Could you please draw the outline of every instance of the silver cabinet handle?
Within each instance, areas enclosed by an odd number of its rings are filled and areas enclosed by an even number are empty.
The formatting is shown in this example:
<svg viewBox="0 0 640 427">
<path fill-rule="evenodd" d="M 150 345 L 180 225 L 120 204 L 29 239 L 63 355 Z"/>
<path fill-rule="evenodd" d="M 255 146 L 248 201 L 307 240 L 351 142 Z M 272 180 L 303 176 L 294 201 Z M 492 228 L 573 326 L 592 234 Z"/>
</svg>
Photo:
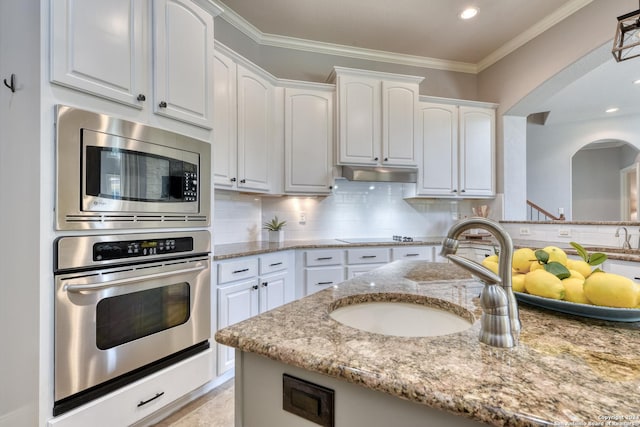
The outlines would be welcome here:
<svg viewBox="0 0 640 427">
<path fill-rule="evenodd" d="M 407 257 L 412 257 L 419 256 L 419 254 L 417 253 L 408 253 L 404 255 Z"/>
<path fill-rule="evenodd" d="M 203 270 L 207 268 L 207 265 L 201 265 L 196 267 L 159 273 L 152 274 L 130 278 L 120 279 L 105 282 L 90 284 L 68 284 L 63 287 L 68 292 L 73 292 L 94 291 L 108 288 L 116 286 L 119 286 L 136 283 L 152 279 L 162 278 L 192 272 Z"/>
<path fill-rule="evenodd" d="M 364 255 L 360 257 L 363 259 L 368 259 L 375 258 L 378 256 L 372 255 Z"/>
<path fill-rule="evenodd" d="M 319 282 L 315 284 L 317 285 L 327 285 L 335 283 L 332 281 L 328 281 L 326 282 Z"/>
<path fill-rule="evenodd" d="M 278 263 L 273 263 L 268 266 L 273 267 L 280 265 L 284 264 L 282 263 L 284 262 L 276 262 Z"/>
<path fill-rule="evenodd" d="M 236 274 L 245 272 L 249 271 L 249 268 L 245 268 L 243 269 L 232 271 L 232 274 Z"/>
<path fill-rule="evenodd" d="M 320 257 L 315 259 L 318 261 L 326 260 L 330 260 L 334 258 L 332 257 Z"/>
</svg>

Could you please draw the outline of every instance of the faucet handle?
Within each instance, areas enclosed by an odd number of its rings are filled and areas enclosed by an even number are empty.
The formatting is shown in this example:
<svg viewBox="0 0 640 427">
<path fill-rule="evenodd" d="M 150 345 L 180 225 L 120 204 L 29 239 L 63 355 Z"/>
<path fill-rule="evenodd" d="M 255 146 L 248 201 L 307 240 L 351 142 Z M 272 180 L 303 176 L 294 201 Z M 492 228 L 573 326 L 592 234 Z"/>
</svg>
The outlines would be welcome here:
<svg viewBox="0 0 640 427">
<path fill-rule="evenodd" d="M 458 255 L 450 254 L 446 256 L 455 264 L 463 268 L 471 273 L 475 277 L 485 284 L 501 284 L 502 280 L 500 277 L 484 266 L 472 260 L 463 257 Z"/>
</svg>

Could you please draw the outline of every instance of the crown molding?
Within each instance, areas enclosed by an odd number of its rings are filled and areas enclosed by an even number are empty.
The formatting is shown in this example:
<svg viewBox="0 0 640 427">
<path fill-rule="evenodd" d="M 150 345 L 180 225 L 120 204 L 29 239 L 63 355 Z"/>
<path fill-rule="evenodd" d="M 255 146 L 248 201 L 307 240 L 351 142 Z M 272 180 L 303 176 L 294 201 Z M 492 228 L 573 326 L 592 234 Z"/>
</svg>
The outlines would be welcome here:
<svg viewBox="0 0 640 427">
<path fill-rule="evenodd" d="M 594 0 L 574 0 L 569 2 L 487 56 L 481 60 L 477 64 L 457 61 L 451 61 L 434 58 L 361 48 L 343 45 L 303 39 L 264 33 L 231 9 L 224 9 L 219 16 L 244 34 L 256 43 L 262 45 L 352 58 L 448 71 L 476 74 L 489 67 L 542 33 L 593 1 Z"/>
</svg>

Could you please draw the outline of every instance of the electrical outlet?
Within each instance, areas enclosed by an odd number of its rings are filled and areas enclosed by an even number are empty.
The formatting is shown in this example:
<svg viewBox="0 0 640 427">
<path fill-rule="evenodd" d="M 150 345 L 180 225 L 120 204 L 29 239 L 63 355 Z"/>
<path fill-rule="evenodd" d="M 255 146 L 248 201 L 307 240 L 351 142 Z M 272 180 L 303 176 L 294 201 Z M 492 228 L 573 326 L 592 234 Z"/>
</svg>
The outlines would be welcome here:
<svg viewBox="0 0 640 427">
<path fill-rule="evenodd" d="M 524 236 L 525 235 L 530 235 L 530 229 L 527 227 L 521 227 L 519 231 L 519 234 Z"/>
<path fill-rule="evenodd" d="M 307 218 L 306 213 L 307 212 L 300 212 L 299 217 L 299 223 L 303 224 L 306 223 Z"/>
<path fill-rule="evenodd" d="M 558 234 L 559 237 L 571 237 L 571 234 L 570 229 L 559 229 Z"/>
</svg>

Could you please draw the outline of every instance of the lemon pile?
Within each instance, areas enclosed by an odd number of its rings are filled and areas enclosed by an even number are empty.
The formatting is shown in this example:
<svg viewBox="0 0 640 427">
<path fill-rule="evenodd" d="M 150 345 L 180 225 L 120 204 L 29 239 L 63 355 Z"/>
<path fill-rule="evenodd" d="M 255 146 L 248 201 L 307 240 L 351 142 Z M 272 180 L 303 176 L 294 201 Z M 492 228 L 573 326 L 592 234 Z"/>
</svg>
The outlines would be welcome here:
<svg viewBox="0 0 640 427">
<path fill-rule="evenodd" d="M 620 275 L 605 272 L 598 269 L 593 270 L 593 264 L 587 263 L 588 256 L 584 250 L 577 252 L 586 259 L 570 259 L 562 249 L 554 246 L 548 246 L 540 250 L 535 251 L 530 248 L 521 248 L 514 251 L 512 262 L 512 286 L 514 291 L 527 293 L 538 296 L 577 303 L 620 308 L 640 308 L 640 284 Z M 498 270 L 498 256 L 494 255 L 484 259 L 482 264 L 497 274 Z"/>
</svg>

